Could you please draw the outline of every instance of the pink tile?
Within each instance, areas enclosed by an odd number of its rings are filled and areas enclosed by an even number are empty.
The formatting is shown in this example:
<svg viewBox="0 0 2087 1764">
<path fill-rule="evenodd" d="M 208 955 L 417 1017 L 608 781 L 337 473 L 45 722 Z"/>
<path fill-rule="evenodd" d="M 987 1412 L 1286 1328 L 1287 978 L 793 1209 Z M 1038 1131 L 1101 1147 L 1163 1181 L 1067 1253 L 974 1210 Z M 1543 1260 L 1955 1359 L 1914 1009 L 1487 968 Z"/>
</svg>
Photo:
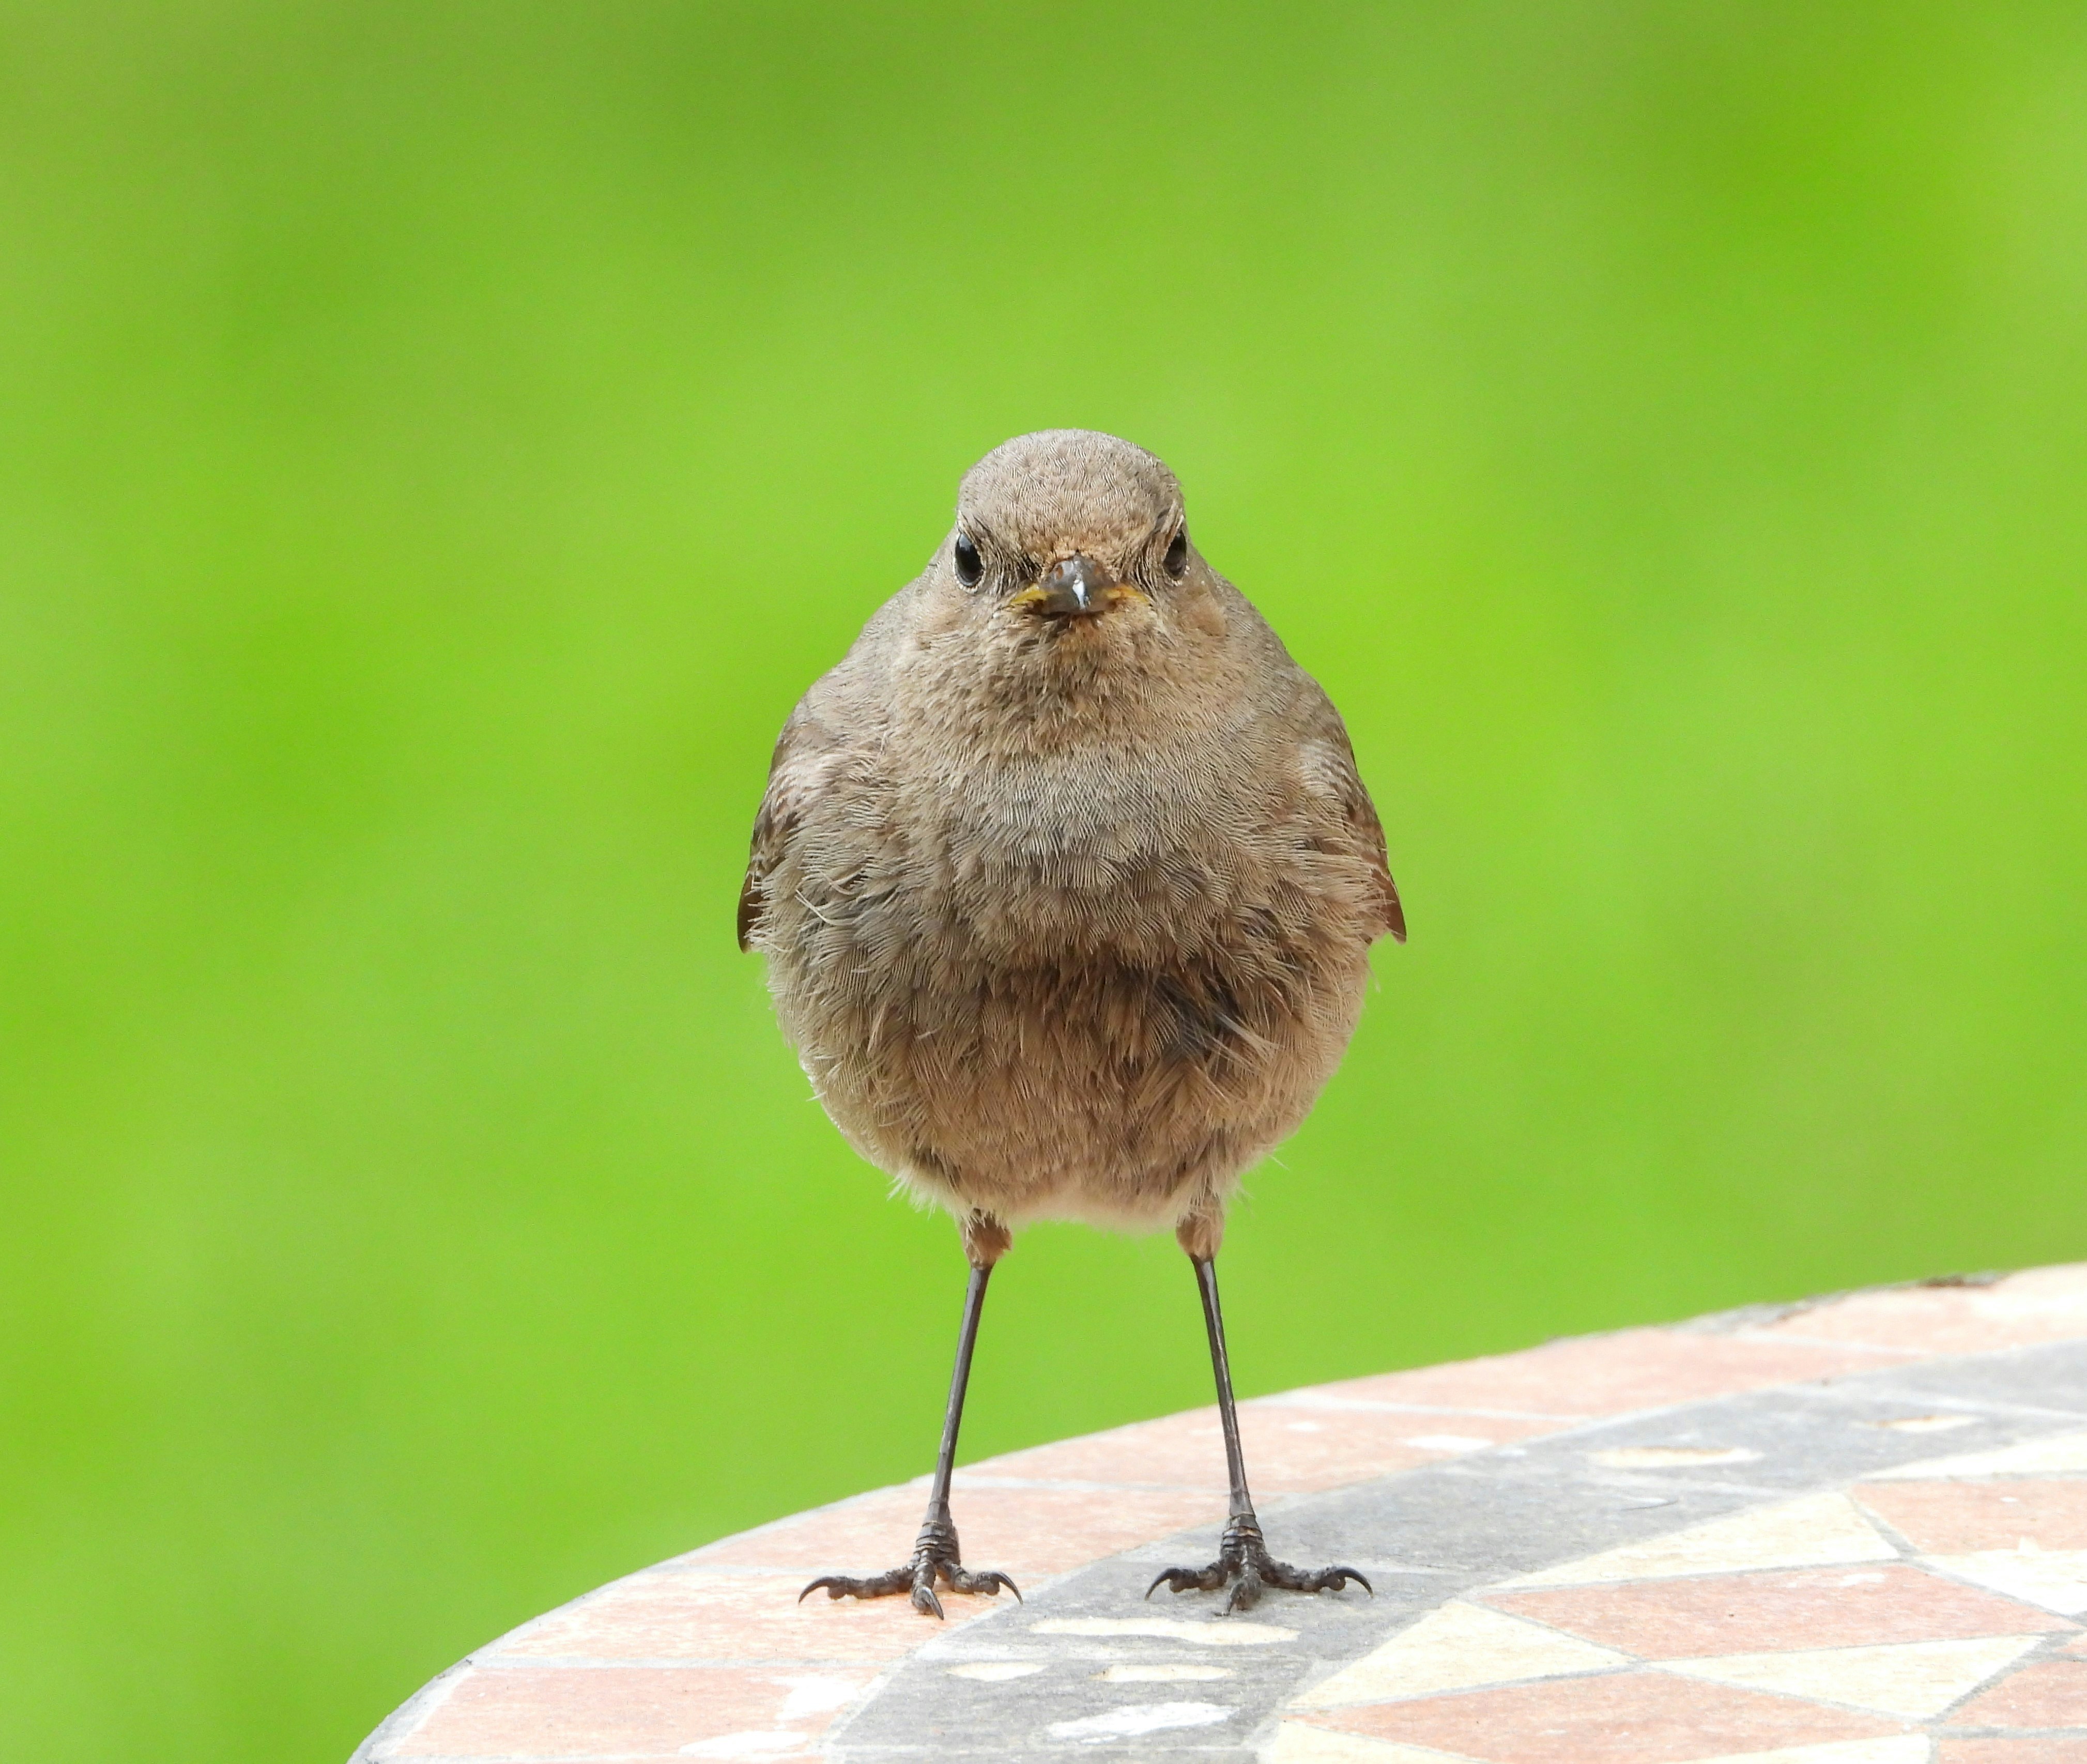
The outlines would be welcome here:
<svg viewBox="0 0 2087 1764">
<path fill-rule="evenodd" d="M 2001 1483 L 1899 1482 L 1859 1485 L 1850 1492 L 1924 1552 L 1944 1554 L 2017 1549 L 2025 1538 L 2042 1549 L 2087 1549 L 2087 1481 L 2021 1480 Z"/>
<path fill-rule="evenodd" d="M 736 1732 L 778 1730 L 791 1688 L 773 1674 L 735 1668 L 478 1668 L 467 1674 L 426 1723 L 399 1749 L 404 1757 L 580 1760 L 676 1753 L 682 1746 Z M 823 1717 L 806 1728 L 823 1728 L 830 1717 Z"/>
<path fill-rule="evenodd" d="M 2087 1728 L 2087 1660 L 2050 1660 L 2021 1669 L 1951 1714 L 1952 1725 L 2036 1729 Z"/>
<path fill-rule="evenodd" d="M 2087 1336 L 2087 1263 L 2025 1271 L 1987 1287 L 1925 1287 L 1861 1293 L 1793 1314 L 1760 1332 L 1767 1335 L 1902 1348 L 1931 1355 L 1977 1352 Z"/>
<path fill-rule="evenodd" d="M 1370 1400 L 1505 1411 L 1566 1417 L 1610 1415 L 1876 1367 L 1878 1355 L 1850 1348 L 1648 1328 L 1554 1342 L 1518 1353 L 1364 1378 L 1324 1387 L 1340 1395 Z"/>
<path fill-rule="evenodd" d="M 903 1598 L 832 1602 L 822 1594 L 799 1604 L 803 1574 L 709 1573 L 659 1569 L 617 1582 L 577 1606 L 554 1613 L 482 1660 L 564 1658 L 630 1662 L 840 1663 L 876 1666 L 907 1653 L 940 1629 L 925 1623 Z M 956 1626 L 991 1611 L 994 1600 L 944 1595 L 948 1621 Z"/>
<path fill-rule="evenodd" d="M 2073 1624 L 2018 1601 L 1947 1581 L 1906 1564 L 1718 1575 L 1586 1587 L 1487 1595 L 1487 1602 L 1604 1645 L 1652 1659 L 2068 1631 Z"/>
<path fill-rule="evenodd" d="M 1018 1580 L 1059 1573 L 1194 1525 L 1222 1523 L 1227 1506 L 1222 1491 L 979 1487 L 961 1475 L 951 1501 L 965 1562 L 974 1569 L 998 1569 Z M 879 1571 L 907 1560 L 920 1524 L 925 1489 L 892 1491 L 720 1542 L 678 1560 L 687 1566 L 770 1566 L 813 1574 L 832 1572 L 860 1574 Z"/>
<path fill-rule="evenodd" d="M 1833 1741 L 1887 1736 L 1908 1731 L 1899 1723 L 1850 1714 L 1793 1698 L 1718 1685 L 1641 1671 L 1440 1696 L 1310 1715 L 1314 1724 L 1503 1764 L 1658 1764 Z"/>
<path fill-rule="evenodd" d="M 1208 1440 L 1216 1435 L 1215 1410 L 1199 1410 L 1165 1417 L 1004 1455 L 967 1467 L 964 1474 L 998 1476 L 1047 1481 L 1162 1485 L 1201 1489 L 1224 1487 L 1222 1444 L 1214 1474 Z"/>
<path fill-rule="evenodd" d="M 1443 1444 L 1414 1445 L 1412 1440 L 1467 1439 L 1474 1450 L 1549 1430 L 1550 1424 L 1489 1417 L 1442 1417 L 1251 1402 L 1240 1408 L 1240 1428 L 1251 1485 L 1257 1493 L 1312 1492 L 1346 1485 L 1454 1455 L 1457 1448 Z M 1224 1493 L 1227 1487 L 1223 1439 L 1214 1407 L 1010 1454 L 970 1467 L 970 1475 L 1112 1483 L 1157 1484 Z"/>
<path fill-rule="evenodd" d="M 967 1559 L 975 1566 L 998 1566 L 1017 1576 L 1063 1573 L 1099 1558 L 1194 1526 L 1221 1527 L 1227 1506 L 1223 1496 L 1214 1492 L 1091 1491 L 972 1488 L 954 1492 L 952 1502 Z"/>
<path fill-rule="evenodd" d="M 877 1491 L 837 1505 L 800 1513 L 754 1531 L 729 1536 L 674 1559 L 676 1565 L 699 1567 L 758 1567 L 815 1574 L 846 1565 L 854 1573 L 894 1565 L 908 1555 L 925 1506 L 928 1484 L 924 1477 L 915 1483 Z"/>
<path fill-rule="evenodd" d="M 1943 1738 L 1937 1750 L 1936 1764 L 2087 1764 L 2087 1738 Z"/>
</svg>

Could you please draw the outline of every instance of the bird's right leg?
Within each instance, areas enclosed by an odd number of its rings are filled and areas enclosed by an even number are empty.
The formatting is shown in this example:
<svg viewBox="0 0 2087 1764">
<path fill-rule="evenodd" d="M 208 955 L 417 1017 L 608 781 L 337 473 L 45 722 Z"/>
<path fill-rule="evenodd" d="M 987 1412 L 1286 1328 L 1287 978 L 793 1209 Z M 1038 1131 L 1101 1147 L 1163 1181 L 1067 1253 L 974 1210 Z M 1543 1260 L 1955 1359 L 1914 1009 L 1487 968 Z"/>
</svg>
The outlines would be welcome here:
<svg viewBox="0 0 2087 1764">
<path fill-rule="evenodd" d="M 962 1566 L 949 1499 L 962 1412 L 985 1291 L 992 1266 L 1012 1242 L 1006 1227 L 988 1216 L 974 1213 L 962 1226 L 967 1254 L 971 1263 L 942 1438 L 926 1515 L 911 1557 L 907 1564 L 864 1579 L 830 1574 L 813 1580 L 800 1593 L 799 1600 L 821 1588 L 832 1599 L 881 1597 L 908 1591 L 913 1608 L 940 1618 L 945 1615 L 935 1588 L 938 1579 L 954 1591 L 996 1596 L 1001 1586 L 1021 1596 L 1012 1579 L 996 1570 L 972 1573 Z"/>
</svg>

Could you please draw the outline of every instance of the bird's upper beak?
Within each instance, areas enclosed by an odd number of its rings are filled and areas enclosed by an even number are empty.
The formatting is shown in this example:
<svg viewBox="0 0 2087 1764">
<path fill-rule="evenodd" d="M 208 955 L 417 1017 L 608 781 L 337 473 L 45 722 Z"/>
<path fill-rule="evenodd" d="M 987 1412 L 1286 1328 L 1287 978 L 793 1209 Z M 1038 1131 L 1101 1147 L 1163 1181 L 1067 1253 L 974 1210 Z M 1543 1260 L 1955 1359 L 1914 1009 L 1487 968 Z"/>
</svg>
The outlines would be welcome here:
<svg viewBox="0 0 2087 1764">
<path fill-rule="evenodd" d="M 1094 617 L 1105 612 L 1126 590 L 1089 557 L 1078 553 L 1053 563 L 1037 583 L 1013 597 L 1013 603 L 1047 617 L 1059 619 Z"/>
</svg>

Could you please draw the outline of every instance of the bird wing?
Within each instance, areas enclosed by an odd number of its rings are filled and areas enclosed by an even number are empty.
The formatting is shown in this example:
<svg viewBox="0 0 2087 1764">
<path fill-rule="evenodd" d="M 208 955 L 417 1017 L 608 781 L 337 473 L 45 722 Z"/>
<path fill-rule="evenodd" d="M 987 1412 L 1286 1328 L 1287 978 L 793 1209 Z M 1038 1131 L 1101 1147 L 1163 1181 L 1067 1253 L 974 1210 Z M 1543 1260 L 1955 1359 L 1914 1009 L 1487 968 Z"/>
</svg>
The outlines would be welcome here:
<svg viewBox="0 0 2087 1764">
<path fill-rule="evenodd" d="M 836 744 L 818 717 L 809 697 L 796 708 L 779 735 L 773 752 L 767 784 L 753 825 L 748 864 L 739 898 L 736 918 L 737 942 L 742 952 L 752 948 L 766 902 L 767 881 L 828 769 Z"/>
<path fill-rule="evenodd" d="M 881 721 L 882 683 L 907 589 L 873 615 L 842 663 L 814 684 L 787 718 L 775 746 L 766 790 L 753 825 L 749 863 L 739 898 L 736 923 L 739 948 L 750 949 L 761 931 L 770 880 L 809 808 L 852 757 L 874 744 Z"/>
<path fill-rule="evenodd" d="M 1406 940 L 1406 929 L 1401 899 L 1389 867 L 1385 837 L 1372 802 L 1360 777 L 1348 734 L 1335 706 L 1313 683 L 1304 718 L 1302 759 L 1306 780 L 1316 794 L 1335 804 L 1349 829 L 1355 849 L 1371 864 L 1380 890 L 1381 929 L 1401 944 Z"/>
</svg>

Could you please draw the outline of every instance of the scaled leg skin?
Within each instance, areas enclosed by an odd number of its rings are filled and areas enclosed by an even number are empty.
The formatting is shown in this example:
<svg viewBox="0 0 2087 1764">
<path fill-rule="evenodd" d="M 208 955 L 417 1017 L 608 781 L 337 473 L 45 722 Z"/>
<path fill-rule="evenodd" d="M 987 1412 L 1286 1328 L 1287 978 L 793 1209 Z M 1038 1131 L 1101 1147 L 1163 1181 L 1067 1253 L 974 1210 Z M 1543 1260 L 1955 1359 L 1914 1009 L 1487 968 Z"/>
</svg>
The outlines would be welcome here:
<svg viewBox="0 0 2087 1764">
<path fill-rule="evenodd" d="M 984 1294 L 993 1263 L 1009 1246 L 1009 1234 L 997 1221 L 975 1214 L 962 1228 L 971 1266 L 939 1456 L 925 1518 L 908 1563 L 871 1577 L 822 1576 L 804 1587 L 798 1600 L 822 1588 L 833 1599 L 881 1597 L 908 1591 L 913 1608 L 940 1619 L 945 1615 L 935 1588 L 938 1579 L 954 1591 L 996 1596 L 1001 1587 L 1022 1597 L 1011 1579 L 998 1571 L 970 1572 L 961 1563 L 958 1536 L 952 1521 L 949 1496 L 962 1407 Z"/>
<path fill-rule="evenodd" d="M 1213 1592 L 1231 1587 L 1223 1614 L 1252 1608 L 1269 1586 L 1306 1592 L 1341 1590 L 1351 1580 L 1374 1595 L 1368 1579 L 1353 1567 L 1337 1566 L 1308 1571 L 1274 1559 L 1267 1549 L 1247 1485 L 1214 1269 L 1217 1228 L 1213 1222 L 1193 1216 L 1177 1233 L 1196 1272 L 1208 1333 L 1227 1459 L 1230 1487 L 1230 1515 L 1216 1562 L 1201 1569 L 1176 1567 L 1163 1570 L 1147 1589 L 1146 1599 L 1163 1583 L 1177 1594 L 1191 1589 Z"/>
</svg>

